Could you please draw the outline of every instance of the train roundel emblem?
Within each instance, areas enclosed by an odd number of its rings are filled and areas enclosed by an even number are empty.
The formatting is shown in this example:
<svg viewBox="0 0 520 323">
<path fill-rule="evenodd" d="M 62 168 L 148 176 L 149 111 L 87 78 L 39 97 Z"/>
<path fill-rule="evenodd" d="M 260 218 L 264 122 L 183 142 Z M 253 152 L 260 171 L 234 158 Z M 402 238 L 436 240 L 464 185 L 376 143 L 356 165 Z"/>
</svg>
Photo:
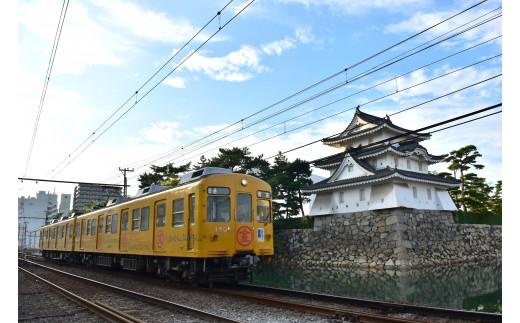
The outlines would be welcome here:
<svg viewBox="0 0 520 323">
<path fill-rule="evenodd" d="M 236 238 L 239 245 L 244 246 L 250 245 L 252 241 L 253 233 L 252 229 L 247 226 L 242 226 L 238 228 L 237 232 L 237 236 Z"/>
</svg>

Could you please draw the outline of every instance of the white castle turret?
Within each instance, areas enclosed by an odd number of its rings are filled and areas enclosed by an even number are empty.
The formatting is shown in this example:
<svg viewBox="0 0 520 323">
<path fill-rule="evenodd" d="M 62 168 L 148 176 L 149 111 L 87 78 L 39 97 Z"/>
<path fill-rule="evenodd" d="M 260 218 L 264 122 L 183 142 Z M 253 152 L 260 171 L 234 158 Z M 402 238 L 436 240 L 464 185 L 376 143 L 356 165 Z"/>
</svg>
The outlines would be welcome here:
<svg viewBox="0 0 520 323">
<path fill-rule="evenodd" d="M 310 215 L 325 215 L 401 207 L 416 209 L 454 211 L 456 207 L 446 189 L 460 185 L 458 180 L 448 179 L 429 173 L 428 166 L 443 160 L 443 156 L 432 155 L 419 143 L 430 138 L 429 133 L 413 133 L 395 139 L 391 138 L 411 131 L 394 125 L 388 116 L 382 118 L 362 112 L 358 107 L 351 122 L 341 134 L 323 140 L 323 144 L 342 149 L 342 152 L 313 161 L 312 164 L 316 167 L 330 171 L 330 177 L 322 181 L 306 187 L 302 191 L 311 194 L 311 202 Z"/>
</svg>

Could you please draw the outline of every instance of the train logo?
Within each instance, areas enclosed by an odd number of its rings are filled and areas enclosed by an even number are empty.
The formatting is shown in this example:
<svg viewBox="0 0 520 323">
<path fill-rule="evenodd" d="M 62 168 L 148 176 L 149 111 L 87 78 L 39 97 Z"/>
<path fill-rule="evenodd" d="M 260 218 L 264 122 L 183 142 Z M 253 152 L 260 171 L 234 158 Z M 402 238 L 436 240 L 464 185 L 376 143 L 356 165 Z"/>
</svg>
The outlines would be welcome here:
<svg viewBox="0 0 520 323">
<path fill-rule="evenodd" d="M 252 237 L 253 233 L 252 229 L 247 226 L 241 226 L 237 231 L 237 241 L 241 246 L 245 246 L 250 245 L 252 241 Z"/>
</svg>

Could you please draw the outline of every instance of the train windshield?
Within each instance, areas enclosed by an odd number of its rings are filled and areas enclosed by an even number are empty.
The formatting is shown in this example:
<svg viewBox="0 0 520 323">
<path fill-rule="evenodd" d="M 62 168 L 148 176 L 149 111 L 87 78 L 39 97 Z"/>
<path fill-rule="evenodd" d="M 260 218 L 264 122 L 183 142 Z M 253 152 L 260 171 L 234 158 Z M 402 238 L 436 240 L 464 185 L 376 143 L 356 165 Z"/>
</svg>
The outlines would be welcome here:
<svg viewBox="0 0 520 323">
<path fill-rule="evenodd" d="M 217 195 L 209 195 L 207 201 L 207 222 L 229 222 L 230 218 L 230 199 L 229 195 L 230 191 L 228 188 L 208 188 L 208 194 L 219 194 Z"/>
</svg>

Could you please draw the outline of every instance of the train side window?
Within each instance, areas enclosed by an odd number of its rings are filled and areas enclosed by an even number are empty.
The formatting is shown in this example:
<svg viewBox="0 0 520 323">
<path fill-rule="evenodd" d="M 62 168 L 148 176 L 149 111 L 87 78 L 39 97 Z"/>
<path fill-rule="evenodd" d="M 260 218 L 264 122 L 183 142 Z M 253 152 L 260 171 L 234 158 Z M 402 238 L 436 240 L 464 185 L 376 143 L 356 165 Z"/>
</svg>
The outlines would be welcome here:
<svg viewBox="0 0 520 323">
<path fill-rule="evenodd" d="M 141 220 L 140 229 L 141 231 L 145 231 L 148 230 L 149 216 L 149 207 L 143 207 L 145 208 L 141 208 Z"/>
<path fill-rule="evenodd" d="M 237 196 L 237 219 L 235 219 L 239 222 L 252 222 L 252 198 L 250 194 L 242 193 L 238 193 Z"/>
<path fill-rule="evenodd" d="M 260 223 L 270 223 L 271 218 L 270 213 L 270 204 L 269 200 L 259 199 L 257 201 L 257 222 Z"/>
<path fill-rule="evenodd" d="M 104 216 L 100 216 L 99 219 L 99 224 L 98 231 L 97 231 L 100 235 L 103 232 L 103 228 L 104 222 L 105 221 Z"/>
<path fill-rule="evenodd" d="M 165 225 L 166 215 L 165 204 L 163 203 L 157 205 L 156 224 L 157 227 L 162 227 Z"/>
<path fill-rule="evenodd" d="M 173 226 L 183 226 L 184 224 L 184 200 L 185 199 L 181 198 L 173 201 Z"/>
<path fill-rule="evenodd" d="M 87 229 L 85 223 L 85 219 L 82 219 L 81 224 L 82 235 L 85 235 L 87 231 L 86 231 Z"/>
<path fill-rule="evenodd" d="M 105 231 L 106 233 L 110 233 L 112 224 L 112 215 L 107 215 L 106 218 L 106 222 Z"/>
<path fill-rule="evenodd" d="M 91 219 L 87 220 L 86 231 L 86 235 L 90 235 L 91 233 L 91 220 L 89 220 Z"/>
<path fill-rule="evenodd" d="M 139 231 L 139 209 L 133 209 L 132 212 L 132 230 L 135 231 Z"/>
<path fill-rule="evenodd" d="M 190 194 L 189 199 L 190 197 L 190 206 L 189 211 L 190 223 L 193 224 L 195 223 L 195 194 Z"/>
<path fill-rule="evenodd" d="M 78 222 L 80 221 L 76 222 L 76 227 L 75 238 L 77 239 L 80 235 L 80 222 Z"/>
<path fill-rule="evenodd" d="M 72 224 L 69 224 L 68 230 L 68 234 L 69 238 L 72 238 L 72 233 L 73 231 Z"/>
<path fill-rule="evenodd" d="M 96 231 L 97 219 L 92 219 L 91 224 L 91 235 L 96 235 Z"/>
<path fill-rule="evenodd" d="M 65 230 L 65 226 L 61 226 L 61 230 L 60 237 L 62 239 L 64 238 Z"/>
<path fill-rule="evenodd" d="M 122 214 L 122 221 L 121 230 L 123 231 L 127 231 L 128 227 L 128 211 L 124 211 Z"/>
<path fill-rule="evenodd" d="M 118 218 L 118 214 L 114 214 L 112 215 L 111 232 L 113 233 L 117 233 Z"/>
</svg>

